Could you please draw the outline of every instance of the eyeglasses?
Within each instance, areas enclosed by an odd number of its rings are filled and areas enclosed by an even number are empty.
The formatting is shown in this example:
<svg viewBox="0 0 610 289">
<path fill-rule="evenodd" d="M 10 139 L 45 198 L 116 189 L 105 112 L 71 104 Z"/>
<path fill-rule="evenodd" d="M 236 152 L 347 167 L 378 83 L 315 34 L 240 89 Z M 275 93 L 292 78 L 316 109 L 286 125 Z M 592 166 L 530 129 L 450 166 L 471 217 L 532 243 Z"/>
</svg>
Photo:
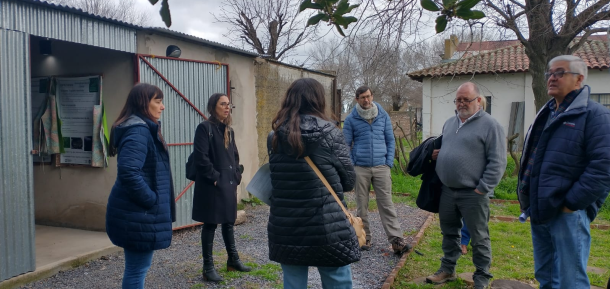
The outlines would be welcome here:
<svg viewBox="0 0 610 289">
<path fill-rule="evenodd" d="M 454 104 L 459 104 L 457 103 L 463 104 L 467 103 L 469 104 L 476 100 L 478 98 L 476 97 L 470 100 L 464 99 L 459 99 L 461 100 L 455 99 L 453 100 Z"/>
<path fill-rule="evenodd" d="M 556 76 L 554 77 L 558 79 L 561 78 L 566 74 L 580 75 L 580 73 L 573 72 L 567 71 L 557 71 L 555 72 L 549 72 L 545 73 L 545 76 L 547 80 L 551 78 L 551 76 Z"/>
<path fill-rule="evenodd" d="M 229 107 L 231 108 L 235 108 L 235 106 L 233 104 L 225 102 L 221 102 L 220 105 L 220 106 L 225 108 Z"/>
</svg>

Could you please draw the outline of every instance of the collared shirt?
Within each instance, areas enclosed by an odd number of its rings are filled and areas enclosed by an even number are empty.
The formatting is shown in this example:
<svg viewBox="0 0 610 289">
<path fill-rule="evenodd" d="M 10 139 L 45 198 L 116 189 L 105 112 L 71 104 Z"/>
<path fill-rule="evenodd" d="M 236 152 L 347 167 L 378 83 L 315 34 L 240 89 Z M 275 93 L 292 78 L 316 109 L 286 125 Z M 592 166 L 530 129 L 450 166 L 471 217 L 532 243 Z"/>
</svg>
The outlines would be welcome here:
<svg viewBox="0 0 610 289">
<path fill-rule="evenodd" d="M 549 110 L 547 119 L 545 122 L 537 121 L 532 129 L 530 136 L 529 149 L 529 155 L 527 164 L 523 174 L 523 177 L 519 185 L 519 193 L 529 192 L 530 177 L 532 172 L 537 149 L 537 145 L 544 129 L 555 119 L 569 107 L 577 96 L 578 96 L 582 89 L 578 89 L 571 92 L 567 95 L 562 103 L 557 107 L 556 101 L 550 101 L 547 105 Z"/>
<path fill-rule="evenodd" d="M 458 131 L 457 129 L 456 134 L 459 130 L 464 124 L 472 119 L 480 113 L 481 109 L 480 109 L 471 116 L 464 121 L 462 123 L 461 117 L 460 119 L 459 114 L 456 109 L 456 117 L 458 120 Z"/>
</svg>

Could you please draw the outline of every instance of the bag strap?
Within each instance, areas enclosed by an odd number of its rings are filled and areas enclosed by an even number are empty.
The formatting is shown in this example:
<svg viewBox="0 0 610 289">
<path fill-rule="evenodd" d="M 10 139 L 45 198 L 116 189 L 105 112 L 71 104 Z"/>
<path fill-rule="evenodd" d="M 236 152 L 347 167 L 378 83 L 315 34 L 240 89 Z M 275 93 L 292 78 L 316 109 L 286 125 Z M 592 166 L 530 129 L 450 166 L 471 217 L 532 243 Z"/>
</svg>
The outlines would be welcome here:
<svg viewBox="0 0 610 289">
<path fill-rule="evenodd" d="M 322 174 L 317 167 L 313 162 L 308 156 L 304 157 L 304 158 L 312 169 L 313 169 L 316 174 L 324 184 L 331 194 L 332 194 L 336 201 L 340 206 L 343 211 L 348 218 L 351 217 L 349 213 L 346 209 L 343 204 L 334 191 L 331 186 L 326 179 Z"/>
</svg>

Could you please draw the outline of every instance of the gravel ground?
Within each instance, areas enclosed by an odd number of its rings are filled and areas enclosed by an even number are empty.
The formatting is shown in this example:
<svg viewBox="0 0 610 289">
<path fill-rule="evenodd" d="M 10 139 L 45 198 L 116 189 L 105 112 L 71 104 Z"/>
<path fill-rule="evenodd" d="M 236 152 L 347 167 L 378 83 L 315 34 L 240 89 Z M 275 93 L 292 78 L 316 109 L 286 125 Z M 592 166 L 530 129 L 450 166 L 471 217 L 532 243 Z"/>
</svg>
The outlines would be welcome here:
<svg viewBox="0 0 610 289">
<path fill-rule="evenodd" d="M 171 247 L 164 250 L 156 251 L 146 281 L 146 288 L 282 288 L 282 276 L 279 264 L 269 261 L 266 228 L 269 212 L 269 206 L 258 206 L 247 210 L 248 222 L 235 227 L 236 243 L 242 260 L 255 268 L 251 273 L 227 272 L 223 268 L 227 258 L 219 227 L 217 230 L 214 248 L 216 268 L 226 280 L 219 284 L 203 282 L 201 275 L 202 263 L 200 239 L 200 227 L 175 232 Z M 95 260 L 69 271 L 65 271 L 47 279 L 21 287 L 34 289 L 49 288 L 120 288 L 125 259 L 121 252 Z M 354 288 L 380 288 L 383 283 L 400 258 L 393 254 L 382 227 L 378 212 L 370 212 L 369 217 L 373 239 L 373 248 L 369 251 L 364 251 L 359 262 L 352 264 L 352 271 L 354 278 Z M 395 204 L 403 230 L 412 238 L 425 221 L 427 214 L 419 209 L 400 204 Z M 319 274 L 312 266 L 309 277 L 309 288 L 322 288 Z M 355 199 L 353 193 L 346 194 L 348 201 Z"/>
</svg>

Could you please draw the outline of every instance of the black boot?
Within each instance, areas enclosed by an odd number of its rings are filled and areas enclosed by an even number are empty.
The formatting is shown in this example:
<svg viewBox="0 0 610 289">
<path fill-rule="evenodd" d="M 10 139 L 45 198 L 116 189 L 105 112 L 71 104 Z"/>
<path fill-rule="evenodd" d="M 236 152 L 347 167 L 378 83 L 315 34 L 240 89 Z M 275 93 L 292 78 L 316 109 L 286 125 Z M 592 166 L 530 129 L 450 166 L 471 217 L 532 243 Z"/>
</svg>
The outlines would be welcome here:
<svg viewBox="0 0 610 289">
<path fill-rule="evenodd" d="M 204 225 L 202 229 L 201 237 L 202 241 L 203 270 L 203 277 L 204 281 L 219 282 L 223 280 L 222 277 L 219 276 L 214 267 L 213 256 L 213 244 L 216 226 Z"/>
<path fill-rule="evenodd" d="M 227 265 L 227 271 L 236 271 L 247 272 L 252 271 L 250 267 L 246 266 L 239 260 L 239 256 L 235 246 L 234 233 L 234 225 L 227 223 L 222 225 L 222 234 L 223 238 L 226 248 L 228 256 Z"/>
</svg>

